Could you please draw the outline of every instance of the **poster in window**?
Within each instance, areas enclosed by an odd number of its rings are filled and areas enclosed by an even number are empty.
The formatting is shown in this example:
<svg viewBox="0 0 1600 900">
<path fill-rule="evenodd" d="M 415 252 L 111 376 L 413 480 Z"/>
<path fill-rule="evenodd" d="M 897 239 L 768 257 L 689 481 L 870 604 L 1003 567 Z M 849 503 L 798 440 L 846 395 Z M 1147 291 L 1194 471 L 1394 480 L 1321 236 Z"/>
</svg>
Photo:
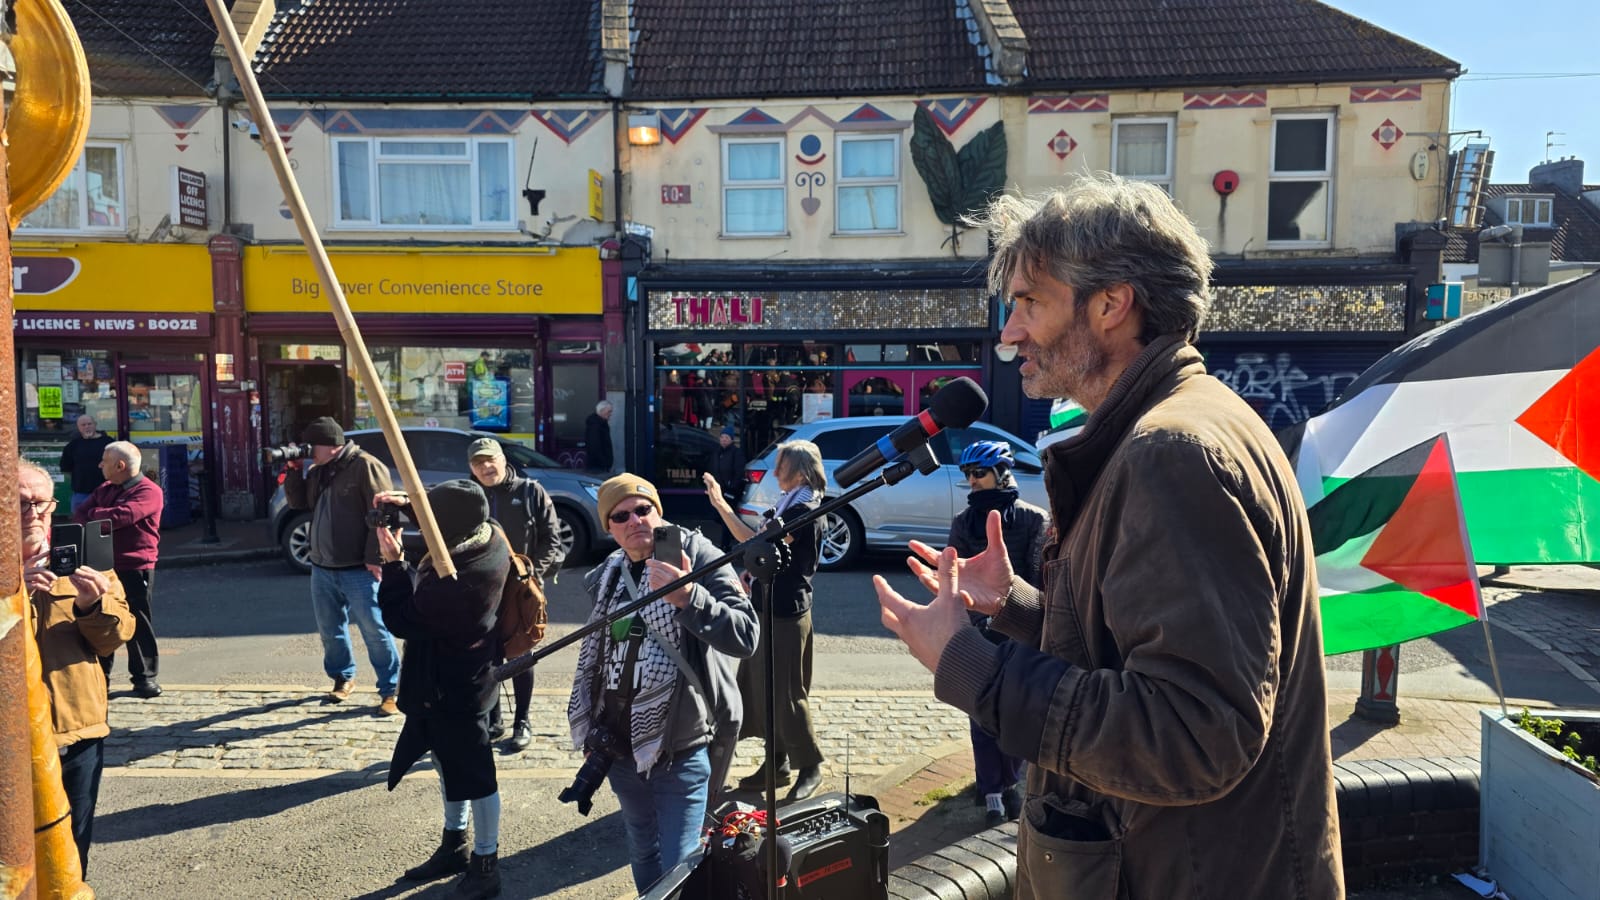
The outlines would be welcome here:
<svg viewBox="0 0 1600 900">
<path fill-rule="evenodd" d="M 832 417 L 833 397 L 832 393 L 807 393 L 802 395 L 803 401 L 802 422 L 809 423 L 821 419 L 827 419 Z"/>
<path fill-rule="evenodd" d="M 148 401 L 150 406 L 172 406 L 174 402 L 174 392 L 169 389 L 161 389 L 151 388 L 148 392 Z"/>
<path fill-rule="evenodd" d="M 509 393 L 509 382 L 504 379 L 484 379 L 471 382 L 472 406 L 470 417 L 471 425 L 475 428 L 493 428 L 504 429 L 508 427 Z"/>
<path fill-rule="evenodd" d="M 81 402 L 81 386 L 79 381 L 65 381 L 62 386 L 62 395 L 64 404 L 76 404 Z"/>
<path fill-rule="evenodd" d="M 41 354 L 36 357 L 36 365 L 38 373 L 38 382 L 42 385 L 60 385 L 62 381 L 62 376 L 61 356 Z"/>
<path fill-rule="evenodd" d="M 58 386 L 42 386 L 38 388 L 39 410 L 40 419 L 62 419 L 63 413 L 62 387 Z"/>
<path fill-rule="evenodd" d="M 94 376 L 96 380 L 105 381 L 111 379 L 111 372 L 109 360 L 99 359 L 94 360 Z"/>
<path fill-rule="evenodd" d="M 96 380 L 96 375 L 95 362 L 92 358 L 84 357 L 77 358 L 77 378 L 81 381 L 89 381 Z"/>
</svg>

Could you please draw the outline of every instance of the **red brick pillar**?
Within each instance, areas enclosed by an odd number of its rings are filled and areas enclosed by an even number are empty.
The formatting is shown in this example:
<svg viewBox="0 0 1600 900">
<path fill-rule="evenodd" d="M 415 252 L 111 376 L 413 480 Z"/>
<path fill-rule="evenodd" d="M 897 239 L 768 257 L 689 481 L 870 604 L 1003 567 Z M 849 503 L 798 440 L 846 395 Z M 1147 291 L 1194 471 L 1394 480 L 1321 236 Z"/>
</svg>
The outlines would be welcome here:
<svg viewBox="0 0 1600 900">
<path fill-rule="evenodd" d="M 212 237 L 208 244 L 212 260 L 214 315 L 212 346 L 215 391 L 211 413 L 214 441 L 207 454 L 213 454 L 208 465 L 217 494 L 219 518 L 234 520 L 252 519 L 257 515 L 258 504 L 254 489 L 258 479 L 258 439 L 249 398 L 253 386 L 249 380 L 254 370 L 248 358 L 245 338 L 242 275 L 242 242 L 234 236 L 221 234 Z"/>
</svg>

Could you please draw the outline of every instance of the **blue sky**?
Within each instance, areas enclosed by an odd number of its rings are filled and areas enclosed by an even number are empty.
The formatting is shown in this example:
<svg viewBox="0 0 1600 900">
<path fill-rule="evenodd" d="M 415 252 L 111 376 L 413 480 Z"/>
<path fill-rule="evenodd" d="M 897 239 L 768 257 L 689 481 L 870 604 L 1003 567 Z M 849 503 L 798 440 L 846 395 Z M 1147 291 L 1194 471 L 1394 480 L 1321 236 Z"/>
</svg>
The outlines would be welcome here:
<svg viewBox="0 0 1600 900">
<path fill-rule="evenodd" d="M 1490 138 L 1496 154 L 1492 182 L 1525 182 L 1529 168 L 1545 159 L 1546 131 L 1566 132 L 1550 139 L 1565 145 L 1550 148 L 1550 158 L 1575 155 L 1585 161 L 1585 182 L 1600 183 L 1600 53 L 1595 52 L 1596 35 L 1600 33 L 1600 3 L 1595 0 L 1523 0 L 1519 2 L 1476 0 L 1326 0 L 1330 5 L 1427 46 L 1459 62 L 1467 73 L 1455 82 L 1451 130 L 1482 129 Z M 1539 77 L 1556 73 L 1590 73 L 1588 77 Z"/>
</svg>

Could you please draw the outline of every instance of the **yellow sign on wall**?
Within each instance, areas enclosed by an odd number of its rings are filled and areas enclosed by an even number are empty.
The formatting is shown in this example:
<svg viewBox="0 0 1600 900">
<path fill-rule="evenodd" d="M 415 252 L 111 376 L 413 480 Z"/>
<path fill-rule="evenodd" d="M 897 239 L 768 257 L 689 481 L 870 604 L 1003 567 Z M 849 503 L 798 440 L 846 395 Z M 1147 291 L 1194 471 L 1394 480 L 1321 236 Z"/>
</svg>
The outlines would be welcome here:
<svg viewBox="0 0 1600 900">
<path fill-rule="evenodd" d="M 599 314 L 602 308 L 600 263 L 597 248 L 365 247 L 329 249 L 334 271 L 351 311 L 378 313 L 470 313 Z M 243 257 L 245 307 L 252 312 L 328 311 L 328 299 L 304 249 L 296 245 L 246 247 Z"/>
<path fill-rule="evenodd" d="M 598 171 L 591 169 L 588 172 L 589 183 L 588 194 L 588 216 L 595 221 L 604 221 L 604 178 Z"/>
<path fill-rule="evenodd" d="M 146 244 L 79 242 L 53 243 L 18 241 L 13 245 L 12 274 L 16 310 L 115 310 L 121 312 L 210 312 L 213 308 L 212 267 L 207 246 L 199 244 Z"/>
</svg>

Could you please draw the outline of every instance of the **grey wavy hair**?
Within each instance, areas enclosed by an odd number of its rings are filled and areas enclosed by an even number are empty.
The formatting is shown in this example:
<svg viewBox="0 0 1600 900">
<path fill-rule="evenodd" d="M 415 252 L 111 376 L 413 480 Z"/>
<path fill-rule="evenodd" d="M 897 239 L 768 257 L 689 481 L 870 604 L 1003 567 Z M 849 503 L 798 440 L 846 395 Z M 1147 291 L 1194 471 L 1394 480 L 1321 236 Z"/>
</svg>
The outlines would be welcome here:
<svg viewBox="0 0 1600 900">
<path fill-rule="evenodd" d="M 775 458 L 775 467 L 786 466 L 801 477 L 802 481 L 811 487 L 814 493 L 820 498 L 826 487 L 826 477 L 819 448 L 814 442 L 803 440 L 794 440 L 782 443 L 778 446 Z"/>
<path fill-rule="evenodd" d="M 1068 187 L 1033 196 L 1002 195 L 993 200 L 986 212 L 968 223 L 989 230 L 995 243 L 988 275 L 989 290 L 1008 296 L 1012 278 L 1019 270 L 1029 277 L 1045 272 L 1073 288 L 1076 308 L 1082 309 L 1092 295 L 1119 283 L 1129 283 L 1144 320 L 1140 338 L 1143 344 L 1163 335 L 1181 334 L 1194 341 L 1211 303 L 1209 281 L 1214 266 L 1206 242 L 1164 191 L 1154 185 L 1102 172 L 1080 178 Z"/>
</svg>

